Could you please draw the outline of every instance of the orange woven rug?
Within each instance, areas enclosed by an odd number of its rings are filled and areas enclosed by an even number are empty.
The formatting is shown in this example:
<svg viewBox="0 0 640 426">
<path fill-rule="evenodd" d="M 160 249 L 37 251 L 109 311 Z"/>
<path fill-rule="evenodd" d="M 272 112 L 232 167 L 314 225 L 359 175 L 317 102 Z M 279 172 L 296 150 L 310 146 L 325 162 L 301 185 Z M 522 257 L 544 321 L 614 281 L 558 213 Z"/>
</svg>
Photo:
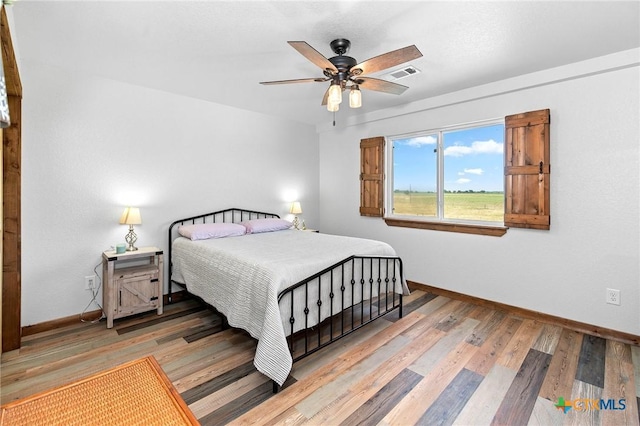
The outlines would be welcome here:
<svg viewBox="0 0 640 426">
<path fill-rule="evenodd" d="M 196 419 L 153 357 L 149 356 L 88 377 L 82 380 L 6 404 L 1 407 L 0 424 L 5 425 L 143 425 L 199 425 Z"/>
</svg>

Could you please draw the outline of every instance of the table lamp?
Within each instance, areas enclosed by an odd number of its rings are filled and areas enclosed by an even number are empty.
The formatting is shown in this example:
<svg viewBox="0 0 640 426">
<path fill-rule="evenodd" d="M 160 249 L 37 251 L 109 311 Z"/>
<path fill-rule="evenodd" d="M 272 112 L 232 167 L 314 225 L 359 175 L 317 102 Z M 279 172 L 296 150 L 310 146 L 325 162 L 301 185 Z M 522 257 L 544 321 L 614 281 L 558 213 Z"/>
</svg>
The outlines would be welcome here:
<svg viewBox="0 0 640 426">
<path fill-rule="evenodd" d="M 129 233 L 125 236 L 125 240 L 128 244 L 127 251 L 135 251 L 139 249 L 134 245 L 137 239 L 137 235 L 135 234 L 133 225 L 138 225 L 142 223 L 139 208 L 131 207 L 126 207 L 120 219 L 120 224 L 125 224 L 129 225 Z"/>
<path fill-rule="evenodd" d="M 293 225 L 295 229 L 299 229 L 299 221 L 297 215 L 302 213 L 300 202 L 296 201 L 291 204 L 290 213 L 295 215 L 294 216 Z"/>
</svg>

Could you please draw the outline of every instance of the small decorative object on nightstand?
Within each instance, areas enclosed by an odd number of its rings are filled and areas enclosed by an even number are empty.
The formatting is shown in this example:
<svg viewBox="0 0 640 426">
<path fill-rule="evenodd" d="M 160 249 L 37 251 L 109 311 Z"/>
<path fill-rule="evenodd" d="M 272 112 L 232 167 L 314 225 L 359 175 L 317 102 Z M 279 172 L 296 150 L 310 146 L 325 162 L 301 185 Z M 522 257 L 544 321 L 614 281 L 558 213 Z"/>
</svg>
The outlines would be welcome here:
<svg viewBox="0 0 640 426">
<path fill-rule="evenodd" d="M 155 247 L 142 247 L 134 251 L 130 251 L 120 254 L 113 250 L 103 252 L 103 301 L 104 309 L 107 319 L 107 328 L 112 328 L 114 319 L 152 310 L 157 310 L 158 315 L 163 314 L 163 251 Z"/>
</svg>

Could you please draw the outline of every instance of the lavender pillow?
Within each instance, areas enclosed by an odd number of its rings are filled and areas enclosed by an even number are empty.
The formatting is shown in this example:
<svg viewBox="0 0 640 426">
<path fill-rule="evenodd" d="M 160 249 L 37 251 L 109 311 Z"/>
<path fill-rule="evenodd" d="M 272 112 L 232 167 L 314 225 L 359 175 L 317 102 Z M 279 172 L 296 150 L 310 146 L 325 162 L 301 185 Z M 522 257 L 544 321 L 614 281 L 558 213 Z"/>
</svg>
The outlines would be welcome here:
<svg viewBox="0 0 640 426">
<path fill-rule="evenodd" d="M 181 226 L 177 229 L 179 234 L 184 237 L 193 240 L 200 240 L 244 235 L 247 231 L 245 227 L 241 225 L 233 223 L 208 223 L 206 224 L 198 224 Z"/>
<path fill-rule="evenodd" d="M 246 229 L 246 234 L 254 234 L 259 233 L 276 231 L 283 230 L 291 228 L 292 223 L 286 220 L 277 218 L 266 218 L 262 219 L 255 219 L 242 222 L 241 223 Z"/>
</svg>

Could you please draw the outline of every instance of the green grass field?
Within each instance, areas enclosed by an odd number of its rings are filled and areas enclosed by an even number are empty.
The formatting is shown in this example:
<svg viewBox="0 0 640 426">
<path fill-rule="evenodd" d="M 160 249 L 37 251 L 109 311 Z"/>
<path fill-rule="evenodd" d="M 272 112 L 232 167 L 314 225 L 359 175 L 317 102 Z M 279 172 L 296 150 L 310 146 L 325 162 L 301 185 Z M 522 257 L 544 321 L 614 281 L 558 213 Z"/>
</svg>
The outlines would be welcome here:
<svg viewBox="0 0 640 426">
<path fill-rule="evenodd" d="M 480 220 L 487 221 L 502 222 L 504 217 L 504 193 L 445 193 L 444 198 L 445 211 L 444 214 L 446 219 Z M 401 215 L 436 216 L 436 193 L 413 192 L 409 194 L 402 192 L 394 192 L 394 214 Z"/>
</svg>

